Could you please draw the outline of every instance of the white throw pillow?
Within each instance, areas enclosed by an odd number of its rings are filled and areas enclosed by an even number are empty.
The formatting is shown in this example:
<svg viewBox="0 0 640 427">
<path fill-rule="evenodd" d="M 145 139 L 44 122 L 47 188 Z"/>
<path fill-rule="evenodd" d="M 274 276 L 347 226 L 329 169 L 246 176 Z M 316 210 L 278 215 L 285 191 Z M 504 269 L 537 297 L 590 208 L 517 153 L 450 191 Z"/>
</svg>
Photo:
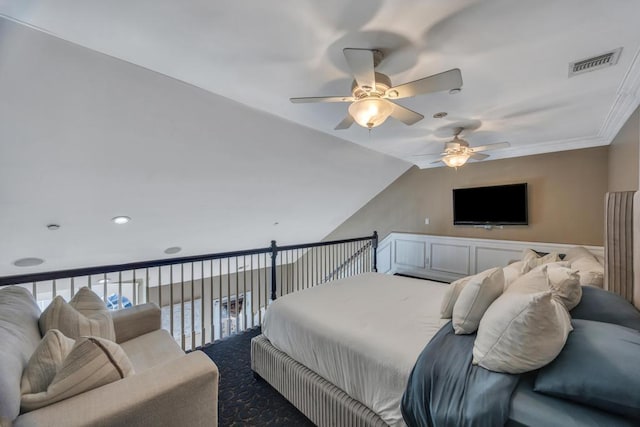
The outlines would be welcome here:
<svg viewBox="0 0 640 427">
<path fill-rule="evenodd" d="M 116 343 L 106 339 L 91 337 L 82 337 L 77 340 L 57 371 L 51 382 L 44 391 L 24 394 L 21 399 L 21 410 L 25 412 L 40 408 L 121 379 L 134 374 L 134 369 L 123 349 Z"/>
<path fill-rule="evenodd" d="M 517 279 L 522 276 L 522 272 L 525 265 L 524 261 L 516 261 L 504 267 L 503 271 L 505 279 L 504 288 L 505 290 Z"/>
<path fill-rule="evenodd" d="M 533 269 L 539 266 L 549 263 L 560 261 L 559 254 L 556 252 L 552 252 L 542 256 L 539 256 L 534 250 L 528 249 L 524 249 L 521 261 L 524 263 L 520 274 L 524 274 Z"/>
<path fill-rule="evenodd" d="M 498 267 L 483 272 L 471 277 L 460 293 L 453 309 L 452 322 L 454 330 L 456 334 L 469 334 L 474 333 L 477 329 L 483 314 L 495 299 L 502 294 L 504 287 L 504 274 L 502 268 Z"/>
<path fill-rule="evenodd" d="M 77 339 L 82 336 L 92 336 L 104 338 L 112 341 L 116 340 L 113 321 L 110 313 L 102 299 L 87 287 L 82 287 L 68 303 L 60 296 L 56 296 L 49 306 L 42 313 L 39 320 L 40 332 L 44 335 L 49 329 L 59 329 L 66 337 Z"/>
<path fill-rule="evenodd" d="M 588 258 L 592 258 L 596 259 L 595 257 L 589 250 L 582 246 L 577 246 L 571 248 L 567 251 L 563 260 L 571 263 L 579 258 L 587 257 Z"/>
<path fill-rule="evenodd" d="M 577 272 L 565 266 L 568 263 L 558 262 L 556 263 L 550 263 L 537 267 L 526 274 L 517 279 L 505 292 L 533 293 L 551 291 L 554 298 L 563 304 L 569 310 L 575 307 L 580 301 L 582 293 Z"/>
<path fill-rule="evenodd" d="M 570 317 L 564 305 L 553 299 L 551 291 L 534 293 L 507 292 L 500 296 L 489 308 L 481 320 L 473 350 L 473 363 L 495 372 L 520 373 L 537 369 L 553 361 L 563 348 L 569 333 L 572 329 Z"/>
<path fill-rule="evenodd" d="M 22 374 L 20 393 L 25 394 L 42 392 L 46 390 L 75 344 L 75 340 L 68 338 L 57 329 L 52 329 L 47 332 L 30 358 L 27 365 Z"/>
<path fill-rule="evenodd" d="M 453 308 L 458 298 L 460 293 L 464 287 L 469 281 L 473 276 L 468 276 L 455 281 L 450 284 L 446 292 L 441 305 L 441 311 L 440 309 L 442 319 L 448 319 L 452 318 Z"/>
<path fill-rule="evenodd" d="M 549 285 L 554 297 L 555 298 L 564 304 L 565 308 L 569 311 L 579 304 L 582 296 L 582 288 L 580 284 L 580 278 L 577 271 L 567 267 L 551 267 L 551 263 L 546 271 Z"/>
</svg>

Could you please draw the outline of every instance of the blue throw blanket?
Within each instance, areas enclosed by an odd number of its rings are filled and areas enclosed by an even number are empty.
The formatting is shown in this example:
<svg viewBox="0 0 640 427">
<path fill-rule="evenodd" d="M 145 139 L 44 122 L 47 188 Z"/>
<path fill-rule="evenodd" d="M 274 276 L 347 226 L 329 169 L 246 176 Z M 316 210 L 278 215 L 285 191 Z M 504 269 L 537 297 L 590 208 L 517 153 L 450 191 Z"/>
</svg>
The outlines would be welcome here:
<svg viewBox="0 0 640 427">
<path fill-rule="evenodd" d="M 510 400 L 519 380 L 519 376 L 492 372 L 478 366 L 472 365 L 472 350 L 476 335 L 455 335 L 450 321 L 431 340 L 419 356 L 410 376 L 402 401 L 402 412 L 405 422 L 411 427 L 445 427 L 485 426 L 491 427 L 504 425 L 508 421 Z"/>
</svg>

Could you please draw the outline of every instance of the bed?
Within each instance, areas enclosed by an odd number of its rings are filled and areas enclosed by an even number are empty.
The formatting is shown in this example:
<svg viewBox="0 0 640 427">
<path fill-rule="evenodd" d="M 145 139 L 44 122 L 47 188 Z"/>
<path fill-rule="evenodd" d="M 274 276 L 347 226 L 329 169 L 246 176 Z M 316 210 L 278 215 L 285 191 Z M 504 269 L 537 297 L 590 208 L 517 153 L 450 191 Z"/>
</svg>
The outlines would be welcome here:
<svg viewBox="0 0 640 427">
<path fill-rule="evenodd" d="M 454 344 L 466 340 L 467 348 L 446 346 L 450 353 L 435 351 L 442 360 L 459 358 L 459 366 L 470 366 L 472 335 L 454 335 L 450 323 L 439 318 L 440 305 L 448 285 L 426 280 L 372 273 L 365 273 L 285 296 L 275 301 L 270 307 L 265 318 L 261 335 L 252 341 L 252 369 L 281 393 L 318 426 L 404 426 L 400 403 L 412 370 L 427 343 L 451 329 L 449 337 Z M 512 384 L 515 388 L 504 401 L 509 414 L 507 424 L 515 426 L 530 425 L 582 426 L 587 425 L 631 426 L 636 424 L 628 419 L 593 408 L 534 392 L 532 379 L 526 375 Z M 481 378 L 476 389 L 483 391 L 485 378 Z M 464 412 L 454 405 L 444 411 Z M 583 317 L 576 308 L 576 317 Z"/>
<path fill-rule="evenodd" d="M 252 370 L 277 390 L 318 426 L 404 426 L 401 410 L 402 395 L 413 365 L 434 342 L 449 336 L 445 322 L 439 318 L 439 307 L 448 285 L 425 280 L 367 273 L 282 297 L 270 306 L 263 327 L 263 333 L 252 341 Z M 606 292 L 596 288 L 584 289 L 582 302 L 570 312 L 576 327 L 604 323 L 616 324 L 636 332 L 640 330 L 640 270 L 634 267 L 633 249 L 640 241 L 634 230 L 632 218 L 640 214 L 638 193 L 608 193 L 606 201 L 605 266 L 604 288 L 614 292 Z M 638 426 L 640 413 L 636 413 L 635 421 L 585 403 L 580 404 L 534 391 L 535 373 L 520 377 L 507 402 L 508 426 L 536 425 L 556 426 Z M 593 364 L 592 358 L 584 358 L 584 364 L 597 374 L 589 377 L 607 379 L 606 364 Z M 635 367 L 640 356 L 634 347 L 628 366 Z M 623 386 L 619 392 L 635 398 L 638 393 L 630 393 Z M 447 361 L 447 352 L 435 352 Z M 601 352 L 607 357 L 609 347 Z"/>
</svg>

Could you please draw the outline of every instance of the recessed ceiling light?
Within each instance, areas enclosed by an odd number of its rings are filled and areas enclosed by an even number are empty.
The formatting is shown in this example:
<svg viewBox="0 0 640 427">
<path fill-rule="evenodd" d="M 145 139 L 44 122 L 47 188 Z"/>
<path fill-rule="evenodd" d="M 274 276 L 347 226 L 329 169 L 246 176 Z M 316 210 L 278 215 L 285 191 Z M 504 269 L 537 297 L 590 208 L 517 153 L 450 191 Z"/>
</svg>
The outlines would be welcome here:
<svg viewBox="0 0 640 427">
<path fill-rule="evenodd" d="M 44 261 L 43 259 L 32 257 L 28 257 L 30 258 L 25 258 L 19 259 L 14 262 L 14 265 L 20 267 L 27 267 L 36 266 L 41 264 L 45 262 Z"/>
<path fill-rule="evenodd" d="M 461 92 L 461 88 L 456 88 L 449 90 L 449 94 L 453 95 L 456 94 L 457 94 Z"/>
<path fill-rule="evenodd" d="M 47 225 L 48 226 L 46 227 L 50 230 L 54 231 L 59 229 L 60 227 L 60 225 L 56 224 L 51 224 Z"/>
<path fill-rule="evenodd" d="M 117 216 L 111 219 L 116 224 L 120 225 L 128 223 L 131 219 L 130 217 L 126 216 Z"/>
<path fill-rule="evenodd" d="M 447 116 L 449 114 L 446 112 L 438 112 L 433 115 L 433 118 L 443 118 Z"/>
<path fill-rule="evenodd" d="M 177 247 L 178 246 L 174 247 L 170 247 L 164 250 L 164 253 L 169 254 L 174 254 L 179 252 L 183 249 L 181 247 Z"/>
</svg>

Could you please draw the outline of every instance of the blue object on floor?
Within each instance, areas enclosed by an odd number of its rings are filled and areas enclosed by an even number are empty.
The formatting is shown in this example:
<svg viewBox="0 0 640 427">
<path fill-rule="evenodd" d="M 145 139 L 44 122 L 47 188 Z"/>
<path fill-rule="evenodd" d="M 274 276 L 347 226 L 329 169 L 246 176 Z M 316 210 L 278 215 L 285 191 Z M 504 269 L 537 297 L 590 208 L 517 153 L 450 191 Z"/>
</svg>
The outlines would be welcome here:
<svg viewBox="0 0 640 427">
<path fill-rule="evenodd" d="M 118 296 L 115 292 L 107 297 L 106 304 L 107 308 L 111 310 L 116 310 L 120 308 L 118 304 Z M 122 308 L 125 308 L 132 307 L 132 304 L 130 300 L 126 297 L 125 296 L 121 296 L 121 300 Z"/>
</svg>

